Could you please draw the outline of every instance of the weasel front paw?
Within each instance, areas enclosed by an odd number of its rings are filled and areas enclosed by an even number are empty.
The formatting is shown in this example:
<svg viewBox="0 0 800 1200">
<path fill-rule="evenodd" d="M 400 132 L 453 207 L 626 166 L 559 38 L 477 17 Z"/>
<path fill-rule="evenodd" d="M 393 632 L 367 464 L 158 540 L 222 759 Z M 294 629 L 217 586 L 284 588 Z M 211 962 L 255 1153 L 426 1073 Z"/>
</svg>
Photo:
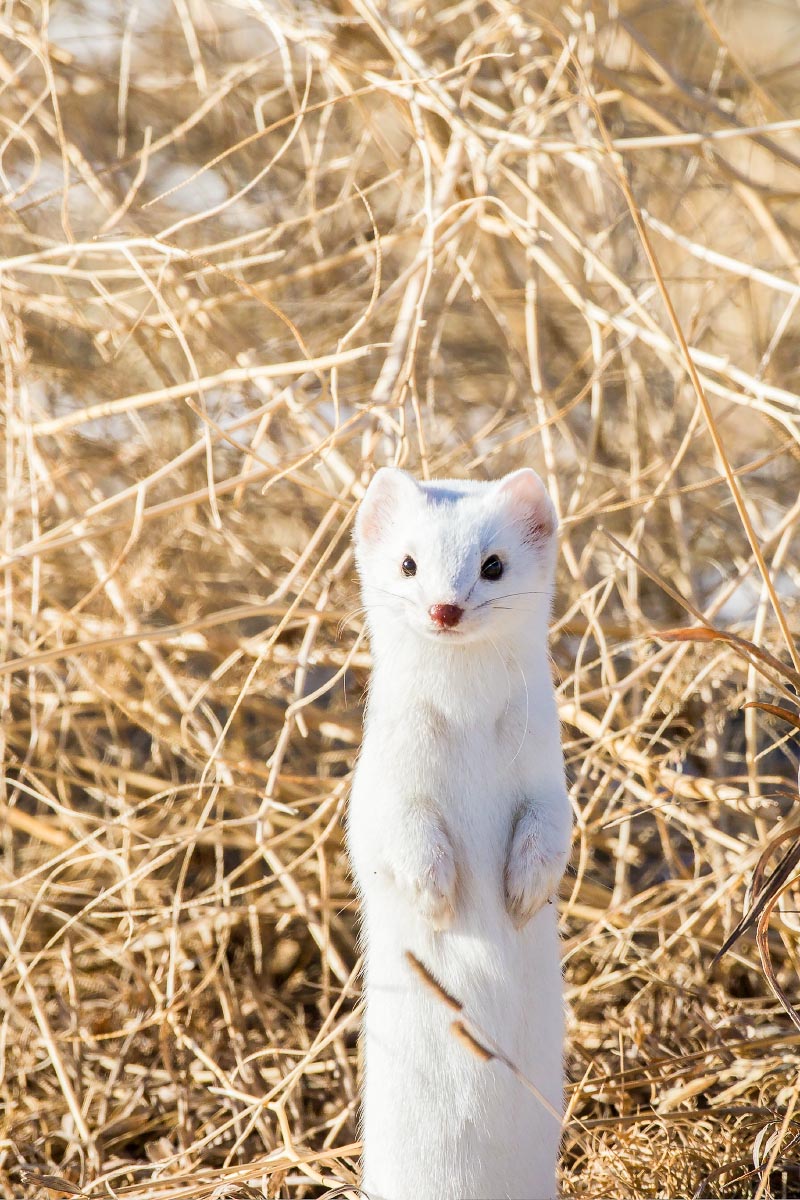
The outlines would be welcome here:
<svg viewBox="0 0 800 1200">
<path fill-rule="evenodd" d="M 446 835 L 439 827 L 431 826 L 426 829 L 422 837 L 417 830 L 417 843 L 413 853 L 405 855 L 403 864 L 394 869 L 393 874 L 397 883 L 409 896 L 418 914 L 436 930 L 448 929 L 453 920 L 455 908 L 456 870 L 452 848 Z"/>
<path fill-rule="evenodd" d="M 505 906 L 516 929 L 521 929 L 556 894 L 565 865 L 564 856 L 548 852 L 536 820 L 531 816 L 523 816 L 518 821 L 513 831 L 504 873 Z"/>
</svg>

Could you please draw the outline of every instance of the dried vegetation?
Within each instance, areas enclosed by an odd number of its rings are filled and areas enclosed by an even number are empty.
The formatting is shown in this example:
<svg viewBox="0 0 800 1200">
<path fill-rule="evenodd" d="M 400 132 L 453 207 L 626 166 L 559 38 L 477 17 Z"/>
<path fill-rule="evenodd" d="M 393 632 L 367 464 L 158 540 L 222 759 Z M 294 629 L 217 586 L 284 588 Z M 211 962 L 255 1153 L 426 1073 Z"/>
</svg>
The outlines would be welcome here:
<svg viewBox="0 0 800 1200">
<path fill-rule="evenodd" d="M 348 540 L 354 508 L 375 464 L 398 461 L 421 473 L 491 476 L 526 462 L 542 470 L 563 517 L 563 552 L 553 636 L 576 821 L 573 868 L 562 891 L 565 963 L 571 1014 L 563 1189 L 573 1197 L 800 1195 L 799 1035 L 773 989 L 797 994 L 797 900 L 789 864 L 759 909 L 758 932 L 711 960 L 744 911 L 747 881 L 795 846 L 797 754 L 792 726 L 749 700 L 796 712 L 791 637 L 798 629 L 800 186 L 796 7 L 751 0 L 627 4 L 267 0 L 46 0 L 40 7 L 7 0 L 0 15 L 0 346 L 3 374 L 0 900 L 0 1195 L 156 1200 L 319 1196 L 353 1179 L 357 1155 L 357 919 L 342 846 L 342 822 L 369 665 Z M 654 637 L 676 625 L 732 631 L 775 657 L 767 663 L 742 641 Z"/>
</svg>

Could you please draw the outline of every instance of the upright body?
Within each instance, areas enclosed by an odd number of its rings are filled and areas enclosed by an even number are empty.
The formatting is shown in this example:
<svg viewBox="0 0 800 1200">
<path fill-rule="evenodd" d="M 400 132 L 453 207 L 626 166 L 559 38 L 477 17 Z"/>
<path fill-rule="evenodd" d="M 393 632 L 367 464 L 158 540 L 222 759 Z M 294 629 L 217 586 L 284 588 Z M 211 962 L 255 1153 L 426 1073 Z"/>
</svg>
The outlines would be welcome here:
<svg viewBox="0 0 800 1200">
<path fill-rule="evenodd" d="M 568 855 L 571 819 L 547 647 L 555 549 L 555 518 L 536 473 L 526 469 L 489 484 L 446 481 L 421 485 L 400 471 L 382 470 L 374 478 L 359 511 L 355 542 L 374 655 L 364 740 L 351 800 L 347 840 L 362 900 L 366 991 L 363 1187 L 372 1200 L 553 1200 L 560 1126 L 552 1114 L 503 1064 L 472 1055 L 449 1029 L 453 1014 L 410 968 L 405 952 L 411 950 L 558 1111 L 562 1105 L 563 1002 L 554 895 Z"/>
</svg>

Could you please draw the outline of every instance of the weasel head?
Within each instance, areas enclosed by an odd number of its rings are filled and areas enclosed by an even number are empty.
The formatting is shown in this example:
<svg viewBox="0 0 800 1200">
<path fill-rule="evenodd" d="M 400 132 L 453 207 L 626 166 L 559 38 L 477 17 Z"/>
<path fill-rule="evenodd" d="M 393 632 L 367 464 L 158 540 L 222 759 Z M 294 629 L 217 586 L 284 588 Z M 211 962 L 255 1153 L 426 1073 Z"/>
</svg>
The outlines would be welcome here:
<svg viewBox="0 0 800 1200">
<path fill-rule="evenodd" d="M 372 479 L 358 511 L 355 532 L 356 554 L 371 633 L 395 640 L 409 635 L 447 646 L 516 639 L 535 626 L 546 628 L 552 594 L 556 543 L 556 520 L 554 508 L 538 475 L 526 467 L 491 483 L 447 480 L 419 483 L 401 469 L 381 468 Z"/>
</svg>

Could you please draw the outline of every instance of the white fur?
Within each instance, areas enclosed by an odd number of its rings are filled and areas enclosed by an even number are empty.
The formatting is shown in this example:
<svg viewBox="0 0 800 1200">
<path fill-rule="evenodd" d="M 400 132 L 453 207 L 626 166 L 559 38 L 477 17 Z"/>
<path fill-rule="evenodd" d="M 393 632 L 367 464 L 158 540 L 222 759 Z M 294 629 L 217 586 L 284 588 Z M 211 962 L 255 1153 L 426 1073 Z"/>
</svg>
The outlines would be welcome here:
<svg viewBox="0 0 800 1200">
<path fill-rule="evenodd" d="M 480 1061 L 454 1037 L 449 1027 L 454 1015 L 409 968 L 404 951 L 412 950 L 560 1112 L 562 1108 L 563 1001 L 554 895 L 567 861 L 571 821 L 547 647 L 555 552 L 555 517 L 538 475 L 525 469 L 494 483 L 447 481 L 419 484 L 399 470 L 379 470 L 358 512 L 356 547 L 374 659 L 363 745 L 354 782 L 348 826 L 350 858 L 362 898 L 366 993 L 363 1186 L 371 1200 L 551 1200 L 555 1195 L 560 1127 L 550 1112 L 500 1063 Z M 456 631 L 437 632 L 427 611 L 432 604 L 457 604 L 466 611 Z M 500 581 L 482 580 L 480 567 L 490 554 L 499 554 L 505 569 Z M 417 564 L 416 576 L 406 578 L 400 566 L 408 554 Z"/>
</svg>

